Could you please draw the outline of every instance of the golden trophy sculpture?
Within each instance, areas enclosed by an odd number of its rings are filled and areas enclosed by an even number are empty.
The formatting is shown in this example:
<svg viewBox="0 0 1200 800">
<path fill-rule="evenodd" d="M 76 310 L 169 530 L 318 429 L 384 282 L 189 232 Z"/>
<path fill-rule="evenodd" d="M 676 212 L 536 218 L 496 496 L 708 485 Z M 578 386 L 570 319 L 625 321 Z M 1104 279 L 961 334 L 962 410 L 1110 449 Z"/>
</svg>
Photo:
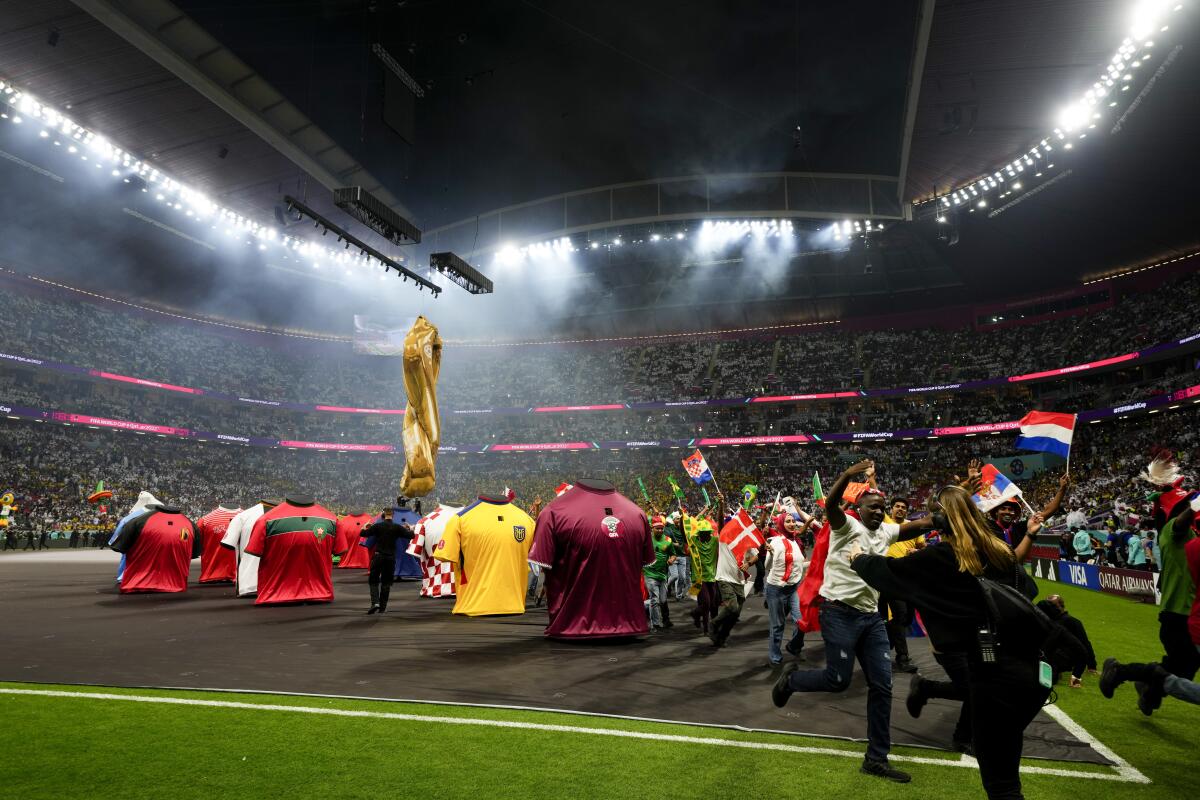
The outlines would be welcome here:
<svg viewBox="0 0 1200 800">
<path fill-rule="evenodd" d="M 440 421 L 436 393 L 442 350 L 442 341 L 436 327 L 423 316 L 418 316 L 405 338 L 403 354 L 403 371 L 408 403 L 403 425 L 403 441 L 406 460 L 400 486 L 400 493 L 408 498 L 423 497 L 435 487 L 435 463 L 440 441 Z"/>
</svg>

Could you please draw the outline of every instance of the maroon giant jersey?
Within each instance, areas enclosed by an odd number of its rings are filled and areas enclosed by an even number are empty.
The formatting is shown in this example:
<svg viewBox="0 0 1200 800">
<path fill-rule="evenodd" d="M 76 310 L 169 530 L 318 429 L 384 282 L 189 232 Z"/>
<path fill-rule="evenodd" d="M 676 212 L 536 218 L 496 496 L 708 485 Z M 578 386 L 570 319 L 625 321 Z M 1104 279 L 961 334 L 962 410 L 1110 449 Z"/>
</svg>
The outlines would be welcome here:
<svg viewBox="0 0 1200 800">
<path fill-rule="evenodd" d="M 287 500 L 261 516 L 255 523 L 244 552 L 259 557 L 257 605 L 296 602 L 328 602 L 333 600 L 332 571 L 332 556 L 335 552 L 336 516 L 318 504 L 296 505 Z"/>
<path fill-rule="evenodd" d="M 528 557 L 531 562 L 547 568 L 546 587 L 549 622 L 544 635 L 567 638 L 628 636 L 647 633 L 648 627 L 641 586 L 642 566 L 655 562 L 655 556 L 648 519 L 638 506 L 615 491 L 600 491 L 578 484 L 550 502 L 540 513 L 536 523 L 534 543 Z"/>
<path fill-rule="evenodd" d="M 230 582 L 235 581 L 237 566 L 237 555 L 234 550 L 222 546 L 221 541 L 233 517 L 240 513 L 241 509 L 231 510 L 219 507 L 197 519 L 195 525 L 196 531 L 201 543 L 201 569 L 199 583 Z"/>
<path fill-rule="evenodd" d="M 152 504 L 145 513 L 125 523 L 111 549 L 126 555 L 126 563 L 120 584 L 120 593 L 155 592 L 181 592 L 186 590 L 191 559 L 200 555 L 200 544 L 192 522 L 176 509 Z"/>
</svg>

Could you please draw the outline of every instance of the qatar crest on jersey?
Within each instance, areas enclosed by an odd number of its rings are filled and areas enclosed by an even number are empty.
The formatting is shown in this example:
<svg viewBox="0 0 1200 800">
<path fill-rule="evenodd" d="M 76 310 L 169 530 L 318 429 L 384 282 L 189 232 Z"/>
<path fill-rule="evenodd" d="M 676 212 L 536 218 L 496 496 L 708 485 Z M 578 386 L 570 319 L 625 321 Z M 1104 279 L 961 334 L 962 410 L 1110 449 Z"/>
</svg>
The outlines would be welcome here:
<svg viewBox="0 0 1200 800">
<path fill-rule="evenodd" d="M 525 539 L 527 534 L 526 527 L 514 525 L 513 528 L 513 535 L 516 542 L 523 542 Z"/>
<path fill-rule="evenodd" d="M 601 523 L 610 538 L 618 538 L 621 521 L 610 514 L 602 519 Z"/>
</svg>

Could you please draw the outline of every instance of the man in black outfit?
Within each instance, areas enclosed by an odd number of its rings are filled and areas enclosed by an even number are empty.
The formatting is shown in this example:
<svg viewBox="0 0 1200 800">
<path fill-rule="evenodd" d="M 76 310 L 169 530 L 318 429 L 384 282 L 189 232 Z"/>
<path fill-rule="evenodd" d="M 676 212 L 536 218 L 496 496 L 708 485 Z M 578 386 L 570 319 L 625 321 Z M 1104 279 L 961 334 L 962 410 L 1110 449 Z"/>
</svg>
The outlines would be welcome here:
<svg viewBox="0 0 1200 800">
<path fill-rule="evenodd" d="M 399 541 L 411 541 L 415 534 L 409 526 L 395 523 L 393 519 L 394 509 L 388 508 L 381 513 L 381 519 L 368 526 L 364 532 L 367 537 L 366 545 L 375 547 L 371 561 L 368 580 L 371 597 L 371 606 L 366 614 L 382 613 L 386 611 L 392 583 L 394 579 L 397 545 Z"/>
<path fill-rule="evenodd" d="M 1068 646 L 1056 648 L 1055 652 L 1047 653 L 1050 662 L 1056 674 L 1070 669 L 1072 675 L 1069 685 L 1073 688 L 1080 688 L 1082 684 L 1081 679 L 1085 668 L 1093 674 L 1097 674 L 1097 663 L 1095 653 L 1082 622 L 1067 612 L 1062 596 L 1052 595 L 1036 604 L 1054 623 L 1064 629 L 1077 644 L 1072 643 Z"/>
</svg>

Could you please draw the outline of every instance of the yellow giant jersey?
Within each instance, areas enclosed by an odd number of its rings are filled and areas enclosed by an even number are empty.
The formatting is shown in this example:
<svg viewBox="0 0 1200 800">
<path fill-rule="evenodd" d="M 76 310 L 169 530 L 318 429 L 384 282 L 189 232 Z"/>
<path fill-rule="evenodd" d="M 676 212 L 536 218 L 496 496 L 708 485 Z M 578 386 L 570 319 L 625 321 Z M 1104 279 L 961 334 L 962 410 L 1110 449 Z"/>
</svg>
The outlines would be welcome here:
<svg viewBox="0 0 1200 800">
<path fill-rule="evenodd" d="M 452 613 L 473 616 L 524 613 L 529 568 L 527 558 L 532 545 L 535 524 L 533 519 L 518 507 L 504 501 L 480 498 L 451 517 L 433 554 L 435 559 L 454 564 L 457 599 Z"/>
</svg>

